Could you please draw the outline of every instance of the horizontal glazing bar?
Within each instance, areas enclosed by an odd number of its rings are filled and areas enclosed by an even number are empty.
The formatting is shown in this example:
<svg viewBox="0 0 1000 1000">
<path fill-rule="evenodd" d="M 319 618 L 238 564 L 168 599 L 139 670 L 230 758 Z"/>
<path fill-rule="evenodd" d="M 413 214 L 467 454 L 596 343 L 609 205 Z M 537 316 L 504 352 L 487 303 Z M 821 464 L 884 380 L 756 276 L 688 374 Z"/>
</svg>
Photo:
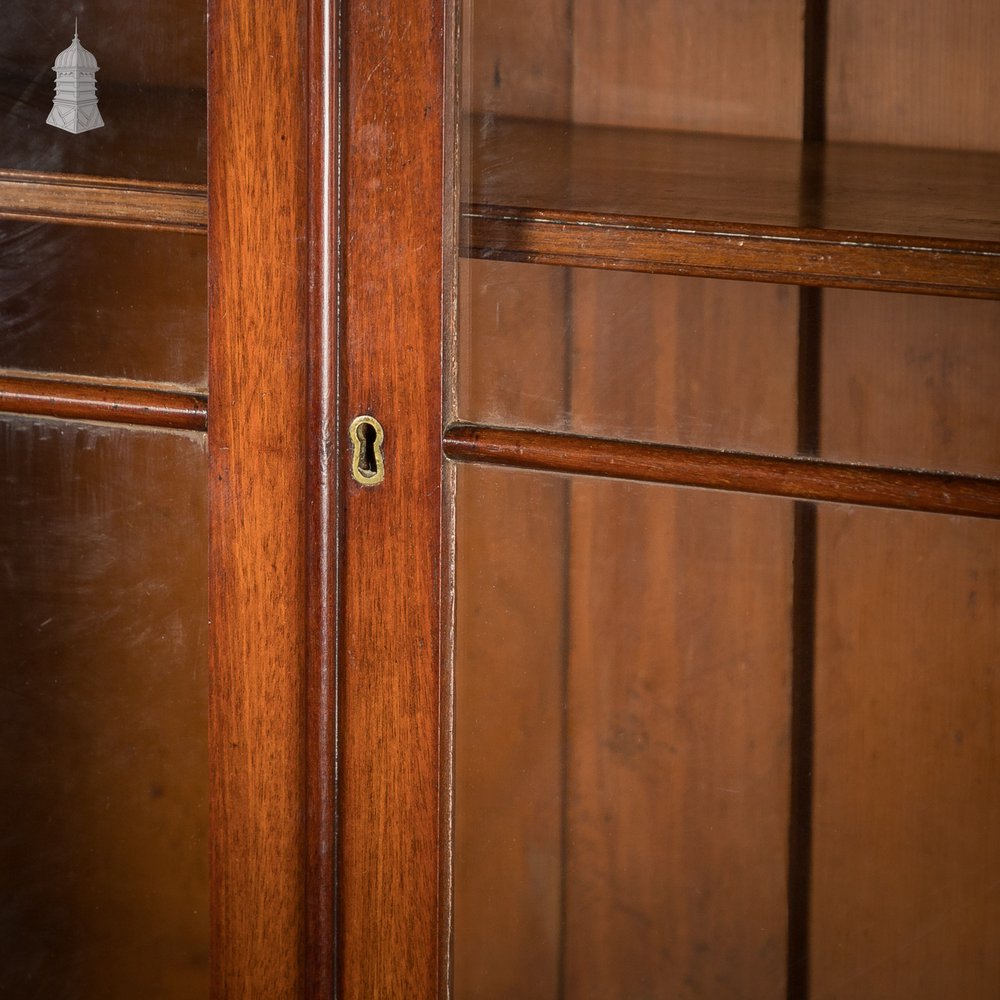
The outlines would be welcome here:
<svg viewBox="0 0 1000 1000">
<path fill-rule="evenodd" d="M 1000 480 L 837 463 L 803 458 L 775 458 L 686 447 L 586 437 L 566 434 L 453 423 L 444 433 L 444 453 L 449 459 L 559 473 L 594 476 L 870 506 L 1000 519 Z"/>
<path fill-rule="evenodd" d="M 100 382 L 92 380 L 43 378 L 0 373 L 0 412 L 28 414 L 68 419 L 131 424 L 183 430 L 203 431 L 207 430 L 207 398 L 203 395 L 163 390 L 145 386 Z"/>
</svg>

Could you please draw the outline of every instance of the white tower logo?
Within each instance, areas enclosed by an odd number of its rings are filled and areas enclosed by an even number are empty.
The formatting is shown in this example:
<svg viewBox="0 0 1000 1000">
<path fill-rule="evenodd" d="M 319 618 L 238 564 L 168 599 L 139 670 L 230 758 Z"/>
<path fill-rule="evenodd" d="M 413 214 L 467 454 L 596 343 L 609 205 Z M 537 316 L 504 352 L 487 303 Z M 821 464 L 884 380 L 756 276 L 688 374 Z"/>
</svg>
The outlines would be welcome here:
<svg viewBox="0 0 1000 1000">
<path fill-rule="evenodd" d="M 52 109 L 46 123 L 73 133 L 79 133 L 102 127 L 105 123 L 97 106 L 96 75 L 99 68 L 95 56 L 81 45 L 76 26 L 72 44 L 57 56 L 53 69 L 56 74 L 56 91 Z"/>
</svg>

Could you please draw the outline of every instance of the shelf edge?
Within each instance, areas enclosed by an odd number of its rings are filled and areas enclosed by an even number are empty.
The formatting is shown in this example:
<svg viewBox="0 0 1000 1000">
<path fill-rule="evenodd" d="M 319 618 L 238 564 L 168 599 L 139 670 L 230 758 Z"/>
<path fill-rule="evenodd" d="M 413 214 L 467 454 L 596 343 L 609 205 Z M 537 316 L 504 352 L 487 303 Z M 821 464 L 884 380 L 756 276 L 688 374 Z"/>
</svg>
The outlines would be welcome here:
<svg viewBox="0 0 1000 1000">
<path fill-rule="evenodd" d="M 88 181 L 77 178 L 26 174 L 16 176 L 11 172 L 0 173 L 0 218 L 201 233 L 207 230 L 207 189 L 198 185 L 171 185 L 96 178 Z"/>
<path fill-rule="evenodd" d="M 1000 245 L 810 230 L 737 226 L 680 220 L 614 219 L 522 212 L 506 209 L 471 207 L 463 211 L 461 248 L 466 257 L 647 272 L 993 299 L 1000 298 Z"/>
</svg>

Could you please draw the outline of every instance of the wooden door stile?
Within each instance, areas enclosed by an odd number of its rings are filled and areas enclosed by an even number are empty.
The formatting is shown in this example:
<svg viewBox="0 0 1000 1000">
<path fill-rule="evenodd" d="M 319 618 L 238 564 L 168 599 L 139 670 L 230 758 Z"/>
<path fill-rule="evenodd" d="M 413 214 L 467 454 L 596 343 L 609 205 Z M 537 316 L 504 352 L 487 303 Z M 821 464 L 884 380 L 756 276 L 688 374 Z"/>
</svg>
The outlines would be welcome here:
<svg viewBox="0 0 1000 1000">
<path fill-rule="evenodd" d="M 344 242 L 341 265 L 340 427 L 362 413 L 375 417 L 384 429 L 384 480 L 375 487 L 353 482 L 346 450 L 339 462 L 341 491 L 338 788 L 338 983 L 345 997 L 435 997 L 439 988 L 441 907 L 440 762 L 440 634 L 442 526 L 441 351 L 445 262 L 453 260 L 445 176 L 443 113 L 452 106 L 445 61 L 446 4 L 439 0 L 375 5 L 348 0 L 341 7 L 343 52 L 340 192 Z"/>
<path fill-rule="evenodd" d="M 210 841 L 212 997 L 302 998 L 306 979 L 305 899 L 307 609 L 308 451 L 320 443 L 309 438 L 308 385 L 309 259 L 306 246 L 310 150 L 308 125 L 306 3 L 252 4 L 237 0 L 214 0 L 210 5 L 210 175 L 209 182 L 210 300 L 210 616 L 212 624 L 210 671 Z"/>
</svg>

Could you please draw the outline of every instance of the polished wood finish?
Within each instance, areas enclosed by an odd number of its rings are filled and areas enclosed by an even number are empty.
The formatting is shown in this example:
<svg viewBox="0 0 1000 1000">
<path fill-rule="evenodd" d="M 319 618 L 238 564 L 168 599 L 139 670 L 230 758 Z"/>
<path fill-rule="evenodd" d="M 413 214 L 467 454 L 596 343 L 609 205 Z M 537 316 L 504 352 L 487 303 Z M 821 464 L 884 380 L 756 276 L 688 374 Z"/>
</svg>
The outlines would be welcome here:
<svg viewBox="0 0 1000 1000">
<path fill-rule="evenodd" d="M 207 429 L 207 401 L 204 395 L 182 393 L 127 383 L 113 383 L 62 376 L 58 378 L 46 378 L 0 372 L 0 412 L 48 415 L 65 419 L 95 421 L 198 431 Z"/>
<path fill-rule="evenodd" d="M 1000 302 L 837 291 L 825 292 L 822 307 L 822 384 L 820 391 L 822 454 L 828 460 L 952 472 L 1000 478 Z"/>
<path fill-rule="evenodd" d="M 339 291 L 342 311 L 339 415 L 342 537 L 340 543 L 339 728 L 338 977 L 341 994 L 358 998 L 438 996 L 443 954 L 440 939 L 443 913 L 440 780 L 442 763 L 441 662 L 442 555 L 441 354 L 445 261 L 453 260 L 452 222 L 446 184 L 442 112 L 447 105 L 444 38 L 449 36 L 442 0 L 424 0 L 396 6 L 351 0 L 343 5 L 341 205 L 344 238 Z M 356 414 L 371 413 L 384 427 L 385 478 L 377 487 L 360 486 L 350 479 L 345 429 Z"/>
<path fill-rule="evenodd" d="M 456 502 L 456 580 L 453 996 L 457 999 L 486 995 L 548 1000 L 559 995 L 565 967 L 566 869 L 566 704 L 570 638 L 566 586 L 569 483 L 559 478 L 467 464 L 458 468 Z"/>
<path fill-rule="evenodd" d="M 300 998 L 305 984 L 306 604 L 306 522 L 308 256 L 306 243 L 307 163 L 306 31 L 305 4 L 253 5 L 236 0 L 215 0 L 210 21 L 211 158 L 210 163 L 210 616 L 212 623 L 210 709 L 212 972 L 213 998 Z"/>
<path fill-rule="evenodd" d="M 772 458 L 691 448 L 514 429 L 456 424 L 445 429 L 444 453 L 453 460 L 497 464 L 511 467 L 755 493 L 767 495 L 993 518 L 1000 517 L 1000 480 L 833 463 L 804 458 Z"/>
<path fill-rule="evenodd" d="M 623 1000 L 651 994 L 694 1000 L 714 996 L 774 997 L 785 980 L 788 788 L 785 758 L 789 726 L 789 607 L 783 598 L 791 573 L 790 503 L 757 497 L 699 493 L 602 478 L 564 477 L 570 494 L 567 578 L 570 651 L 567 692 L 565 996 L 586 1000 Z M 571 269 L 570 433 L 779 453 L 793 448 L 797 294 L 795 289 L 581 267 Z M 674 0 L 639 6 L 627 0 L 584 0 L 574 3 L 574 122 L 605 124 L 618 131 L 685 129 L 798 139 L 803 6 L 796 0 L 761 5 L 740 0 L 701 6 Z M 578 164 L 564 164 L 570 191 Z"/>
<path fill-rule="evenodd" d="M 1000 158 L 993 154 L 836 145 L 518 121 L 496 121 L 483 128 L 468 205 L 463 209 L 462 247 L 471 255 L 560 264 L 980 297 L 1000 297 L 1000 203 L 994 178 L 1000 173 Z"/>
<path fill-rule="evenodd" d="M 339 468 L 332 455 L 336 450 L 337 341 L 339 318 L 337 288 L 341 200 L 337 181 L 339 126 L 337 107 L 340 91 L 339 6 L 322 0 L 309 6 L 309 125 L 313 151 L 309 161 L 309 238 L 311 295 L 308 340 L 307 433 L 309 444 L 306 455 L 307 494 L 306 554 L 306 832 L 305 937 L 306 961 L 304 1000 L 331 1000 L 335 996 L 337 883 L 336 860 L 336 819 L 337 716 L 336 683 L 338 580 L 338 509 Z"/>
<path fill-rule="evenodd" d="M 207 190 L 205 186 L 193 184 L 177 185 L 110 178 L 90 178 L 22 171 L 0 171 L 0 218 L 9 218 L 184 232 L 204 232 L 207 227 Z"/>
</svg>

